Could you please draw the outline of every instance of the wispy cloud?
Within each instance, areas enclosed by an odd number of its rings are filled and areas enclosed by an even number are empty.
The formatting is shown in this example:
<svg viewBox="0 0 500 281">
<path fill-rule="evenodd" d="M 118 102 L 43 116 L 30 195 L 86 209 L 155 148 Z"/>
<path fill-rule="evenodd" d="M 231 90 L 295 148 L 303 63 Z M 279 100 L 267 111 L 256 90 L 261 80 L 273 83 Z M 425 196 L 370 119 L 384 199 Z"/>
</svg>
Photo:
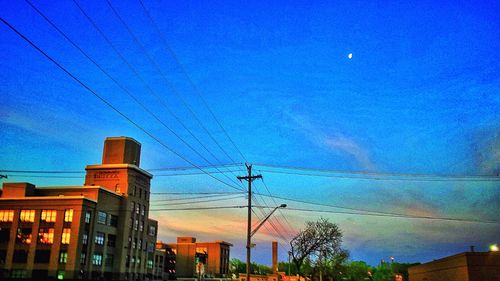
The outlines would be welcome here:
<svg viewBox="0 0 500 281">
<path fill-rule="evenodd" d="M 345 154 L 351 157 L 365 170 L 371 171 L 375 170 L 375 166 L 370 157 L 367 149 L 363 147 L 352 137 L 346 135 L 338 129 L 333 127 L 326 127 L 318 124 L 306 116 L 297 113 L 287 112 L 286 115 L 291 121 L 295 125 L 302 131 L 305 136 L 317 145 L 332 152 L 337 153 Z"/>
</svg>

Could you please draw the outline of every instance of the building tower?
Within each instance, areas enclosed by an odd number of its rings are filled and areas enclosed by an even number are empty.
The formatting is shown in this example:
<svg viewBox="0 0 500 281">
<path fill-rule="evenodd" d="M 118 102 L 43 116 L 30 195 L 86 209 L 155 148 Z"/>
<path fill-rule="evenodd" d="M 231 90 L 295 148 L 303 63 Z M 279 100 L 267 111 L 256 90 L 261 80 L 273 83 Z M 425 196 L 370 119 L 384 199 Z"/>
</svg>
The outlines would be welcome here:
<svg viewBox="0 0 500 281">
<path fill-rule="evenodd" d="M 157 222 L 149 218 L 150 174 L 139 167 L 141 145 L 133 139 L 125 137 L 112 137 L 105 140 L 102 164 L 87 166 L 84 186 L 71 186 L 37 187 L 29 183 L 4 183 L 0 195 L 0 278 L 47 278 L 69 279 L 144 280 L 152 277 L 155 246 L 157 231 Z"/>
</svg>

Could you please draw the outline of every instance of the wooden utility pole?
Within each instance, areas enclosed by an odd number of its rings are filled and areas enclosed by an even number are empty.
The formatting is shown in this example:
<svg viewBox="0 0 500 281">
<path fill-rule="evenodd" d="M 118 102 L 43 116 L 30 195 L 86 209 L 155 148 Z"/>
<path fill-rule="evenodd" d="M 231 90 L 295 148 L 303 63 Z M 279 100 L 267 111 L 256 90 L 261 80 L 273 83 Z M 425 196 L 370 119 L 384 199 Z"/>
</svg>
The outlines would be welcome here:
<svg viewBox="0 0 500 281">
<path fill-rule="evenodd" d="M 250 281 L 250 273 L 251 253 L 251 213 L 252 213 L 251 204 L 252 193 L 251 189 L 252 185 L 252 181 L 256 179 L 261 179 L 262 177 L 263 176 L 259 175 L 252 176 L 252 165 L 246 163 L 248 174 L 247 176 L 240 176 L 236 177 L 241 181 L 244 180 L 248 181 L 248 206 L 247 229 L 247 240 L 246 247 L 247 251 L 246 260 L 246 281 Z"/>
</svg>

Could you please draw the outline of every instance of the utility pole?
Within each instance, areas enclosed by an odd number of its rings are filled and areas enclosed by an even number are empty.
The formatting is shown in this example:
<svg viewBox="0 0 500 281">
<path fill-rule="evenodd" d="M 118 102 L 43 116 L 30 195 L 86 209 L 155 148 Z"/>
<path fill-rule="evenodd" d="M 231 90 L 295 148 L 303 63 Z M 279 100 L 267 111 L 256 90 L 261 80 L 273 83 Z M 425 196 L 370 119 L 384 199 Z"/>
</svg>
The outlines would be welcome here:
<svg viewBox="0 0 500 281">
<path fill-rule="evenodd" d="M 241 181 L 244 180 L 248 181 L 248 203 L 247 236 L 247 240 L 246 247 L 247 251 L 246 260 L 246 281 L 250 281 L 250 277 L 251 249 L 251 213 L 252 211 L 251 206 L 251 201 L 252 193 L 251 189 L 252 185 L 252 181 L 256 179 L 261 179 L 263 175 L 258 175 L 252 176 L 252 165 L 247 163 L 245 163 L 245 165 L 247 169 L 248 175 L 246 176 L 240 176 L 236 177 Z"/>
</svg>

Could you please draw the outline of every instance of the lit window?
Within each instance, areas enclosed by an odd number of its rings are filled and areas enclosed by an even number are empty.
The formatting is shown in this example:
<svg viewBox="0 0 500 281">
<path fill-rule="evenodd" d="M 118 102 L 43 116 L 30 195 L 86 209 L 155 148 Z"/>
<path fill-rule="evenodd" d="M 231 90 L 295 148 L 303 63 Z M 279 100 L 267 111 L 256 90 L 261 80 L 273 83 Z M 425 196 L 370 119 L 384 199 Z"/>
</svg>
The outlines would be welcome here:
<svg viewBox="0 0 500 281">
<path fill-rule="evenodd" d="M 138 242 L 137 247 L 140 251 L 142 247 L 142 239 L 139 239 Z"/>
<path fill-rule="evenodd" d="M 155 226 L 151 226 L 150 224 L 148 234 L 152 236 L 154 236 L 156 233 L 156 228 Z"/>
<path fill-rule="evenodd" d="M 70 242 L 71 229 L 69 228 L 64 228 L 63 230 L 61 243 L 64 244 L 69 244 Z"/>
<path fill-rule="evenodd" d="M 24 244 L 31 244 L 32 238 L 32 229 L 30 228 L 18 228 L 17 230 L 16 241 L 17 243 Z"/>
<path fill-rule="evenodd" d="M 40 228 L 38 237 L 39 243 L 44 244 L 51 244 L 53 243 L 54 235 L 54 228 Z"/>
<path fill-rule="evenodd" d="M 107 216 L 108 215 L 104 212 L 99 211 L 98 214 L 98 218 L 97 222 L 101 224 L 106 224 Z"/>
<path fill-rule="evenodd" d="M 144 216 L 145 215 L 145 211 L 146 207 L 144 204 L 141 209 L 141 215 Z"/>
<path fill-rule="evenodd" d="M 56 210 L 42 210 L 41 215 L 41 221 L 44 222 L 55 222 L 56 220 L 56 214 L 57 214 Z"/>
<path fill-rule="evenodd" d="M 147 265 L 148 268 L 151 269 L 153 268 L 153 260 L 148 260 Z"/>
<path fill-rule="evenodd" d="M 134 230 L 138 230 L 138 221 L 137 218 L 134 222 Z"/>
<path fill-rule="evenodd" d="M 92 264 L 94 265 L 98 265 L 98 266 L 102 265 L 102 263 L 103 255 L 100 253 L 94 253 L 93 257 L 92 258 Z"/>
<path fill-rule="evenodd" d="M 105 235 L 105 234 L 101 232 L 97 232 L 95 238 L 95 243 L 98 245 L 104 245 Z"/>
<path fill-rule="evenodd" d="M 0 210 L 0 222 L 12 222 L 13 220 L 14 214 L 14 210 Z"/>
<path fill-rule="evenodd" d="M 20 221 L 23 222 L 34 222 L 35 212 L 35 210 L 21 210 L 20 215 Z"/>
<path fill-rule="evenodd" d="M 61 270 L 57 271 L 57 279 L 60 280 L 64 280 L 65 272 L 66 271 L 62 271 Z"/>
<path fill-rule="evenodd" d="M 137 238 L 134 238 L 132 244 L 132 248 L 135 249 L 136 247 L 137 242 Z"/>
<path fill-rule="evenodd" d="M 65 211 L 64 222 L 72 222 L 73 218 L 73 209 L 66 209 Z"/>
<path fill-rule="evenodd" d="M 136 204 L 136 214 L 139 214 L 140 212 L 141 205 L 140 204 Z"/>
<path fill-rule="evenodd" d="M 23 269 L 13 269 L 11 273 L 11 277 L 14 279 L 22 279 L 27 278 L 27 270 Z"/>
<path fill-rule="evenodd" d="M 86 211 L 85 216 L 85 223 L 88 223 L 86 224 L 90 223 L 91 219 L 91 213 L 90 211 Z"/>
<path fill-rule="evenodd" d="M 144 221 L 141 221 L 140 223 L 139 230 L 142 232 L 144 229 Z"/>
<path fill-rule="evenodd" d="M 87 245 L 88 243 L 88 233 L 84 233 L 82 239 L 82 243 L 83 245 Z"/>
<path fill-rule="evenodd" d="M 136 262 L 139 266 L 141 262 L 141 261 L 140 257 L 137 257 Z"/>
<path fill-rule="evenodd" d="M 59 257 L 59 263 L 61 264 L 65 264 L 67 263 L 68 255 L 67 251 L 61 251 Z"/>
<path fill-rule="evenodd" d="M 80 259 L 80 264 L 85 265 L 86 263 L 86 252 L 81 252 Z"/>
</svg>

